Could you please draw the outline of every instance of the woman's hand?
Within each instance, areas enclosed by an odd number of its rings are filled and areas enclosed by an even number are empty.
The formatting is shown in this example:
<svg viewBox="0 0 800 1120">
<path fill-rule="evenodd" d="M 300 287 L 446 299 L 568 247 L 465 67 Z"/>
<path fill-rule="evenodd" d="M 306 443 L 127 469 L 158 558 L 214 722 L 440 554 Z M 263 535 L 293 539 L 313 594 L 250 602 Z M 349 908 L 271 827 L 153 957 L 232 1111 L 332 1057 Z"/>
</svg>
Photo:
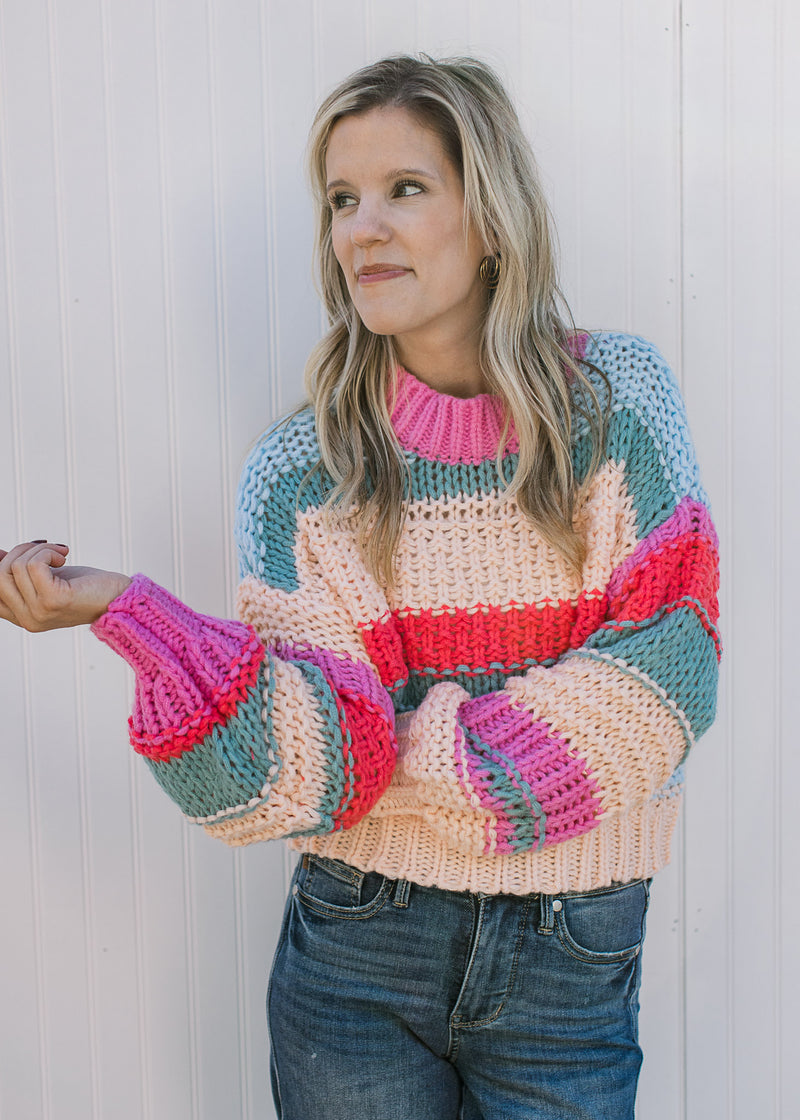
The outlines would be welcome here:
<svg viewBox="0 0 800 1120">
<path fill-rule="evenodd" d="M 19 545 L 7 552 L 0 549 L 0 617 L 30 632 L 36 632 L 93 623 L 105 612 L 110 602 L 125 590 L 132 580 L 123 574 L 85 567 L 66 567 L 65 561 L 69 546 L 38 541 Z"/>
</svg>

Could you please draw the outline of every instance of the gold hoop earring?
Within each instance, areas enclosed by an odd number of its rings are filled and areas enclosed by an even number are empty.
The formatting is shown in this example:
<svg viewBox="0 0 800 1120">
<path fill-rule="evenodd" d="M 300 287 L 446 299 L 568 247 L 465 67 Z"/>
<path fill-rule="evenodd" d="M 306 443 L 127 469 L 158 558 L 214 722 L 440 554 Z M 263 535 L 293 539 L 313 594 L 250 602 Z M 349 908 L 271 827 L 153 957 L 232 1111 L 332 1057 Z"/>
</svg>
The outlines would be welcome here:
<svg viewBox="0 0 800 1120">
<path fill-rule="evenodd" d="M 502 265 L 500 254 L 488 255 L 481 260 L 479 268 L 479 275 L 481 280 L 489 290 L 493 290 L 497 288 L 500 278 Z"/>
</svg>

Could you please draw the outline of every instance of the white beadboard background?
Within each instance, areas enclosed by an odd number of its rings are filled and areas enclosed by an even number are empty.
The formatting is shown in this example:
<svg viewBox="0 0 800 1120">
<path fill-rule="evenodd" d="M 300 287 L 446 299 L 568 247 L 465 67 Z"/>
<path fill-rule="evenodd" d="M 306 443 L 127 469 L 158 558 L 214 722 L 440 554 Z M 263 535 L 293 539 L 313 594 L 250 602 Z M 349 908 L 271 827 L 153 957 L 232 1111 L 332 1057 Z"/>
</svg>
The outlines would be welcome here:
<svg viewBox="0 0 800 1120">
<path fill-rule="evenodd" d="M 475 52 L 507 78 L 540 159 L 561 236 L 564 282 L 579 324 L 635 330 L 658 343 L 678 371 L 721 538 L 725 655 L 718 723 L 696 749 L 673 863 L 656 881 L 644 962 L 640 1120 L 793 1120 L 799 1116 L 800 984 L 798 875 L 800 762 L 789 703 L 798 693 L 798 584 L 790 558 L 800 555 L 800 381 L 790 362 L 800 299 L 800 4 L 784 0 L 357 0 L 0 0 L 0 544 L 39 536 L 70 543 L 75 562 L 148 573 L 203 611 L 231 614 L 235 575 L 230 529 L 234 486 L 245 450 L 269 421 L 299 397 L 304 359 L 321 326 L 310 275 L 311 222 L 302 176 L 303 145 L 314 105 L 334 82 L 364 62 L 395 51 Z M 282 909 L 288 864 L 278 843 L 232 852 L 188 827 L 125 744 L 132 681 L 126 667 L 86 631 L 29 636 L 0 628 L 0 1120 L 267 1120 L 271 1117 L 263 1007 L 267 971 Z"/>
</svg>

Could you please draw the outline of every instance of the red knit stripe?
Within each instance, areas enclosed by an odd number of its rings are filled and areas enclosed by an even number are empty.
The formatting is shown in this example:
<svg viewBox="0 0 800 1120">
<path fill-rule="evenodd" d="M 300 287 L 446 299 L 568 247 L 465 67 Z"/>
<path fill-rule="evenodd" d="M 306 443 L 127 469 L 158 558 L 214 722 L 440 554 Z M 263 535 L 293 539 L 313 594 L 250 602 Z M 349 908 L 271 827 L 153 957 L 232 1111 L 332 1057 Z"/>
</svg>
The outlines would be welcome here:
<svg viewBox="0 0 800 1120">
<path fill-rule="evenodd" d="M 648 553 L 640 564 L 629 573 L 618 593 L 609 601 L 608 618 L 618 621 L 643 621 L 651 617 L 665 605 L 680 599 L 692 598 L 701 603 L 713 623 L 718 621 L 718 559 L 716 547 L 706 538 L 693 533 L 687 533 Z"/>
<path fill-rule="evenodd" d="M 396 755 L 396 739 L 384 711 L 361 694 L 341 693 L 337 699 L 344 744 L 345 790 L 340 807 L 334 812 L 335 828 L 349 829 L 370 811 L 386 788 L 394 770 Z"/>
<path fill-rule="evenodd" d="M 440 613 L 429 610 L 405 614 L 400 610 L 363 631 L 364 640 L 371 658 L 377 663 L 400 634 L 405 665 L 413 673 L 432 669 L 437 673 L 460 672 L 485 673 L 489 668 L 518 669 L 532 662 L 557 658 L 568 650 L 579 647 L 602 623 L 606 615 L 605 599 L 596 593 L 582 592 L 576 603 L 569 601 L 515 605 L 508 609 L 480 606 L 474 609 L 444 608 Z"/>
</svg>

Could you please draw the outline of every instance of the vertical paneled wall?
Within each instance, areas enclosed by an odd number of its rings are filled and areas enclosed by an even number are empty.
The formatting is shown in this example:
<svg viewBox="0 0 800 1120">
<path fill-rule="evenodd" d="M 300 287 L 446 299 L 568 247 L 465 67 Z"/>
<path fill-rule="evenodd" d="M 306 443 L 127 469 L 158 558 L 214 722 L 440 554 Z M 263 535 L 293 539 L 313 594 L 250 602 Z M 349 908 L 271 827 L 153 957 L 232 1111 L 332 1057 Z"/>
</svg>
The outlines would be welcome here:
<svg viewBox="0 0 800 1120">
<path fill-rule="evenodd" d="M 147 573 L 205 612 L 231 614 L 235 575 L 230 529 L 238 465 L 261 429 L 301 396 L 303 361 L 321 326 L 310 266 L 312 229 L 301 170 L 305 137 L 316 102 L 339 77 L 378 55 L 406 51 L 480 54 L 507 79 L 536 149 L 559 229 L 565 290 L 580 325 L 634 330 L 658 342 L 680 376 L 723 548 L 724 671 L 718 723 L 695 752 L 673 863 L 655 884 L 646 952 L 642 1028 L 646 1057 L 639 1102 L 640 1120 L 800 1117 L 793 1075 L 799 1041 L 800 973 L 792 937 L 800 924 L 793 858 L 800 836 L 793 799 L 800 777 L 788 707 L 800 666 L 790 623 L 800 608 L 791 562 L 800 550 L 800 390 L 791 370 L 792 316 L 800 300 L 798 10 L 787 0 L 449 0 L 401 5 L 369 0 L 348 9 L 318 0 L 140 0 L 0 0 L 0 546 L 39 536 L 70 543 L 74 562 Z M 271 1115 L 263 1008 L 267 972 L 282 910 L 288 861 L 277 843 L 233 853 L 186 826 L 125 743 L 132 684 L 125 666 L 85 631 L 28 636 L 0 624 L 0 868 L 0 1120 L 261 1120 Z"/>
</svg>

